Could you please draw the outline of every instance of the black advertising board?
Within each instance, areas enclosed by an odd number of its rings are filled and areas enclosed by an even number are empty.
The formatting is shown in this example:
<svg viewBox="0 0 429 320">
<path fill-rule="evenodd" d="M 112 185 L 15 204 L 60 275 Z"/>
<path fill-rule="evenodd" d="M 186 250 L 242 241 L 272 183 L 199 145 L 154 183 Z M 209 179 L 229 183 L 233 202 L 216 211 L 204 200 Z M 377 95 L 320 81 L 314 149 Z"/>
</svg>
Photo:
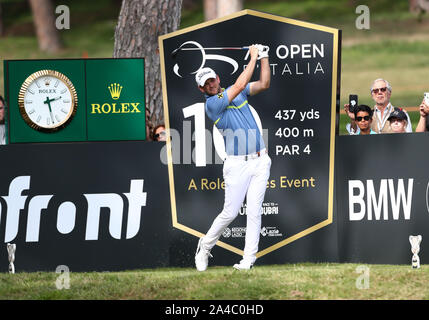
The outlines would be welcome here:
<svg viewBox="0 0 429 320">
<path fill-rule="evenodd" d="M 409 235 L 422 235 L 421 250 L 419 254 L 422 264 L 427 262 L 429 258 L 429 193 L 429 173 L 427 169 L 427 152 L 425 147 L 429 142 L 429 135 L 425 133 L 410 133 L 406 134 L 389 134 L 365 136 L 337 136 L 336 187 L 339 258 L 341 262 L 353 262 L 391 264 L 411 264 L 412 253 L 409 239 Z"/>
<path fill-rule="evenodd" d="M 100 142 L 90 143 L 7 145 L 0 147 L 0 156 L 4 169 L 0 173 L 0 238 L 4 246 L 0 253 L 0 272 L 7 272 L 8 264 L 6 243 L 17 244 L 15 264 L 16 271 L 54 271 L 59 266 L 67 266 L 70 271 L 109 271 L 161 267 L 194 267 L 195 236 L 173 226 L 169 196 L 169 168 L 159 160 L 165 159 L 166 144 L 151 142 Z M 334 210 L 332 223 L 263 256 L 260 263 L 335 262 L 410 264 L 412 255 L 408 239 L 409 235 L 422 235 L 420 256 L 422 265 L 429 260 L 428 230 L 429 222 L 429 175 L 426 169 L 426 155 L 423 146 L 429 144 L 429 133 L 391 134 L 364 136 L 336 136 Z M 215 246 L 212 251 L 216 258 L 210 262 L 215 265 L 230 264 L 237 255 L 234 251 Z M 206 196 L 205 203 L 197 199 L 188 204 L 202 214 L 209 214 L 212 205 Z"/>
<path fill-rule="evenodd" d="M 4 244 L 0 254 L 0 271 L 7 272 L 8 264 L 6 244 L 13 243 L 17 245 L 15 263 L 16 271 L 55 271 L 58 266 L 65 265 L 72 271 L 108 271 L 167 266 L 169 259 L 169 245 L 171 230 L 170 208 L 168 198 L 168 177 L 166 167 L 160 161 L 163 142 L 124 142 L 7 145 L 0 148 L 3 169 L 0 173 L 0 238 Z"/>
<path fill-rule="evenodd" d="M 410 264 L 412 255 L 408 239 L 410 235 L 422 235 L 420 258 L 423 265 L 429 260 L 429 175 L 426 169 L 425 145 L 429 144 L 429 133 L 393 134 L 362 136 L 338 136 L 340 48 L 340 30 L 249 10 L 163 36 L 159 40 L 163 85 L 164 115 L 171 139 L 164 143 L 138 141 L 17 144 L 0 146 L 1 171 L 0 176 L 0 238 L 4 246 L 0 251 L 0 272 L 7 272 L 8 264 L 6 243 L 17 245 L 15 265 L 17 271 L 54 271 L 60 266 L 67 266 L 70 271 L 108 271 L 163 267 L 194 267 L 194 255 L 198 240 L 208 229 L 213 220 L 222 209 L 224 198 L 222 168 L 224 153 L 222 140 L 204 111 L 204 97 L 195 84 L 195 72 L 205 65 L 216 70 L 224 87 L 231 85 L 246 66 L 248 44 L 257 43 L 269 46 L 271 85 L 267 91 L 248 98 L 255 117 L 260 123 L 272 162 L 271 173 L 263 206 L 262 228 L 257 264 L 312 262 L 337 262 Z M 230 265 L 238 261 L 242 251 L 246 229 L 246 207 L 244 202 L 237 218 L 225 231 L 212 251 L 211 265 Z M 259 79 L 258 66 L 252 80 Z"/>
<path fill-rule="evenodd" d="M 167 142 L 170 192 L 173 226 L 194 237 L 193 244 L 196 248 L 197 238 L 203 236 L 222 209 L 224 197 L 222 167 L 224 152 L 223 141 L 204 111 L 205 98 L 196 85 L 195 74 L 201 67 L 212 67 L 220 77 L 221 86 L 226 87 L 234 83 L 248 62 L 248 50 L 240 49 L 255 43 L 269 46 L 271 85 L 268 90 L 249 98 L 249 103 L 256 113 L 254 118 L 261 123 L 265 142 L 272 160 L 271 173 L 263 206 L 261 238 L 257 257 L 261 258 L 258 263 L 284 262 L 291 258 L 287 255 L 272 255 L 274 259 L 266 258 L 267 254 L 331 225 L 333 220 L 335 138 L 339 98 L 339 86 L 340 30 L 249 10 L 245 10 L 238 13 L 160 37 L 159 41 L 163 81 L 164 111 L 167 127 L 170 131 L 171 140 Z M 246 220 L 244 203 L 237 218 L 224 232 L 217 245 L 241 256 L 244 243 Z M 316 253 L 311 250 L 299 258 L 312 260 Z M 323 238 L 328 243 L 337 236 L 331 229 L 331 236 Z M 259 79 L 259 69 L 257 65 L 252 80 Z M 215 264 L 232 263 L 217 258 Z M 320 244 L 320 238 L 312 238 L 316 247 Z"/>
</svg>

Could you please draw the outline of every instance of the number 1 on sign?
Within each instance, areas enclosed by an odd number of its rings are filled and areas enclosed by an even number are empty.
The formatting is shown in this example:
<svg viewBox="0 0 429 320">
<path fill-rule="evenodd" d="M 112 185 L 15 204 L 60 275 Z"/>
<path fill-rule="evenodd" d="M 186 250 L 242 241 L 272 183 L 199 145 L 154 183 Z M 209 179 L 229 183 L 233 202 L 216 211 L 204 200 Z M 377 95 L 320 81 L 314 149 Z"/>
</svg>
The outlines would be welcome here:
<svg viewBox="0 0 429 320">
<path fill-rule="evenodd" d="M 183 113 L 185 118 L 188 118 L 194 115 L 195 119 L 195 130 L 194 134 L 195 144 L 195 165 L 198 167 L 202 167 L 206 166 L 206 147 L 205 124 L 205 118 L 204 103 L 197 103 L 190 106 L 183 108 Z"/>
</svg>

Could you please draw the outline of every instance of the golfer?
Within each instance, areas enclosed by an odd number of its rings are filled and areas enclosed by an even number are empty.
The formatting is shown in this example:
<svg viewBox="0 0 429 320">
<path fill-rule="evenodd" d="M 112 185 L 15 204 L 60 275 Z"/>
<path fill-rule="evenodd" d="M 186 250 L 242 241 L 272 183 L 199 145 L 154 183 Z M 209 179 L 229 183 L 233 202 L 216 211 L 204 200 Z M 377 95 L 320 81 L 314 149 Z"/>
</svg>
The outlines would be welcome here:
<svg viewBox="0 0 429 320">
<path fill-rule="evenodd" d="M 259 45 L 253 45 L 249 47 L 250 55 L 250 61 L 235 83 L 226 89 L 221 88 L 219 76 L 211 68 L 202 68 L 196 75 L 196 80 L 199 90 L 205 94 L 206 100 L 205 109 L 208 116 L 223 134 L 227 156 L 223 168 L 223 174 L 225 185 L 225 200 L 222 212 L 216 217 L 206 235 L 199 240 L 195 258 L 196 269 L 203 272 L 207 269 L 210 252 L 225 229 L 236 217 L 245 198 L 247 199 L 247 216 L 244 254 L 242 260 L 232 267 L 239 270 L 249 270 L 255 263 L 261 228 L 261 217 L 262 205 L 270 172 L 271 160 L 266 150 L 262 136 L 248 104 L 248 96 L 254 95 L 269 88 L 271 75 L 268 58 L 269 47 Z M 258 81 L 250 82 L 258 59 L 260 62 L 260 77 Z"/>
</svg>

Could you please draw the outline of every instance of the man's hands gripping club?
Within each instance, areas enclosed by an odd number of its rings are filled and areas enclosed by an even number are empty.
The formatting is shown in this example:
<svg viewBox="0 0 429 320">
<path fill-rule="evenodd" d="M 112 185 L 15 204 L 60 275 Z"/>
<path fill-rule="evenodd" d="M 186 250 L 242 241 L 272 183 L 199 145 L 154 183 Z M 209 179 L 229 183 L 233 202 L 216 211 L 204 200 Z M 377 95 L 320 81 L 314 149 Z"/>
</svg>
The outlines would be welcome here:
<svg viewBox="0 0 429 320">
<path fill-rule="evenodd" d="M 227 91 L 228 99 L 230 103 L 241 91 L 243 91 L 250 80 L 254 71 L 256 65 L 256 61 L 260 59 L 267 58 L 261 61 L 261 65 L 260 80 L 250 83 L 250 95 L 254 95 L 269 88 L 270 82 L 270 72 L 268 60 L 268 55 L 269 47 L 258 44 L 250 45 L 249 49 L 250 59 L 244 71 L 240 75 L 236 81 Z"/>
<path fill-rule="evenodd" d="M 268 52 L 269 52 L 269 48 L 270 47 L 259 44 L 255 44 L 254 46 L 256 46 L 258 50 L 258 57 L 257 59 L 259 60 L 263 58 L 267 58 L 269 57 Z"/>
</svg>

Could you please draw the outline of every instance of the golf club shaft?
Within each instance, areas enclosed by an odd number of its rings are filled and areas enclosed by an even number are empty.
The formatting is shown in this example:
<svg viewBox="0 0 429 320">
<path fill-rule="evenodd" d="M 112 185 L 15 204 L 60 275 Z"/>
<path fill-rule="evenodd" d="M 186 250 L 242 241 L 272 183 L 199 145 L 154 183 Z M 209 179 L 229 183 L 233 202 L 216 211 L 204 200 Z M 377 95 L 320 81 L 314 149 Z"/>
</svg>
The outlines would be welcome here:
<svg viewBox="0 0 429 320">
<path fill-rule="evenodd" d="M 202 48 L 204 50 L 247 50 L 250 48 L 248 47 L 211 47 L 207 48 Z M 184 48 L 180 48 L 180 50 L 188 51 L 193 50 L 201 50 L 201 48 Z"/>
</svg>

